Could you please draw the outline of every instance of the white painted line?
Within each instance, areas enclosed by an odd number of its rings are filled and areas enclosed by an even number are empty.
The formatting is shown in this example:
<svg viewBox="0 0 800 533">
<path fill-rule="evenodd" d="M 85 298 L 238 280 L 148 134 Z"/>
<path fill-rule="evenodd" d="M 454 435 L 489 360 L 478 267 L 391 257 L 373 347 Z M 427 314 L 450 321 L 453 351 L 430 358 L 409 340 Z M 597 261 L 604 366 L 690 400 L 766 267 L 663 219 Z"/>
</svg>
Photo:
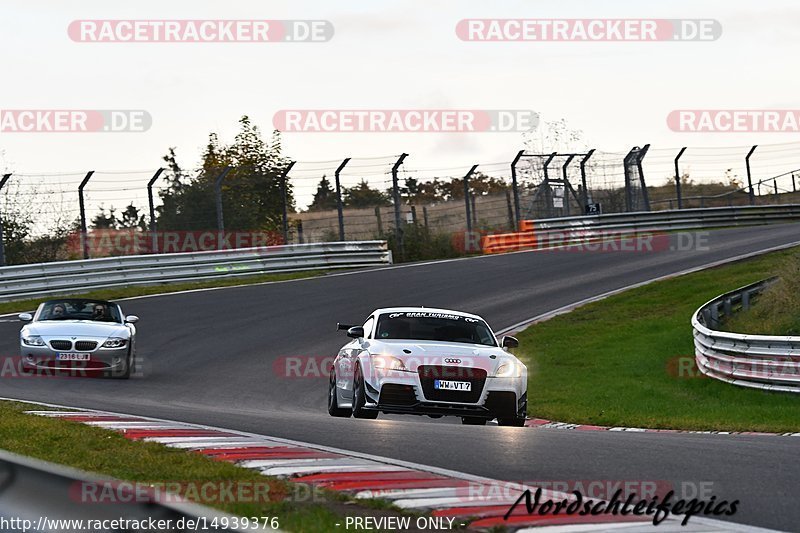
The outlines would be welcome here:
<svg viewBox="0 0 800 533">
<path fill-rule="evenodd" d="M 246 460 L 236 463 L 240 466 L 247 468 L 262 469 L 277 466 L 281 466 L 290 467 L 296 465 L 304 466 L 308 465 L 327 466 L 345 466 L 349 467 L 372 466 L 377 465 L 374 462 L 361 459 L 353 459 L 345 456 L 341 458 L 322 459 L 318 458 L 285 459 Z"/>
<path fill-rule="evenodd" d="M 100 427 L 111 430 L 128 429 L 142 429 L 153 430 L 176 429 L 187 429 L 187 426 L 180 426 L 172 424 L 148 422 L 149 421 L 135 422 L 122 422 L 90 421 L 88 422 L 81 422 L 86 425 Z"/>
<path fill-rule="evenodd" d="M 456 487 L 426 488 L 415 488 L 395 489 L 394 488 L 361 490 L 353 496 L 358 499 L 371 499 L 375 498 L 392 499 L 413 499 L 424 498 L 457 497 L 478 502 L 484 501 L 479 496 L 471 495 L 469 487 Z M 520 493 L 513 496 L 515 501 L 522 493 L 520 490 Z"/>
<path fill-rule="evenodd" d="M 322 459 L 314 458 L 300 458 L 288 459 L 284 458 L 282 459 L 253 459 L 238 461 L 236 464 L 241 467 L 253 469 L 261 469 L 278 466 L 306 465 L 317 464 L 324 464 Z"/>
<path fill-rule="evenodd" d="M 268 440 L 259 440 L 251 438 L 245 438 L 241 439 L 232 437 L 230 440 L 213 440 L 206 439 L 190 442 L 166 443 L 167 446 L 175 448 L 191 450 L 238 448 L 269 447 L 278 447 L 283 446 L 283 444 Z"/>
<path fill-rule="evenodd" d="M 393 504 L 403 509 L 428 509 L 449 508 L 481 506 L 506 505 L 510 507 L 516 500 L 514 499 L 490 498 L 478 500 L 455 496 L 450 497 L 402 499 L 394 500 Z"/>
<path fill-rule="evenodd" d="M 221 442 L 230 437 L 219 437 L 197 436 L 195 437 L 144 437 L 135 440 L 141 440 L 149 442 L 155 442 L 163 444 L 189 443 L 196 442 L 202 439 L 207 440 L 219 439 Z"/>
<path fill-rule="evenodd" d="M 240 448 L 263 447 L 281 447 L 283 444 L 272 441 L 251 439 L 233 440 L 222 441 L 218 440 L 210 440 L 204 439 L 204 440 L 193 442 L 186 442 L 168 443 L 167 446 L 180 449 L 195 450 L 225 448 Z"/>
<path fill-rule="evenodd" d="M 327 466 L 315 465 L 307 466 L 285 467 L 274 467 L 262 469 L 261 472 L 267 475 L 274 476 L 287 476 L 305 474 L 336 472 L 384 472 L 405 471 L 405 468 L 387 465 L 380 466 L 366 465 L 356 466 L 334 465 Z"/>
</svg>

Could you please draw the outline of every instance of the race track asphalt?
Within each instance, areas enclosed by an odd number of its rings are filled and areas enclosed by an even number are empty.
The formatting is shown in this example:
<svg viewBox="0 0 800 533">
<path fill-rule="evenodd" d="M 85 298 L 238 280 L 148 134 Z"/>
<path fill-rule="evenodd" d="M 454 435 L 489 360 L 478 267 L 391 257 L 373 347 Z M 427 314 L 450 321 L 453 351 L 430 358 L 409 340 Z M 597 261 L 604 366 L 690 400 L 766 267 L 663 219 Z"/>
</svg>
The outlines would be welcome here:
<svg viewBox="0 0 800 533">
<path fill-rule="evenodd" d="M 640 480 L 703 484 L 719 499 L 740 499 L 736 522 L 786 530 L 797 530 L 800 519 L 796 484 L 800 478 L 799 437 L 563 431 L 551 429 L 475 427 L 417 417 L 382 417 L 375 421 L 331 418 L 325 410 L 327 376 L 285 377 L 285 357 L 334 355 L 347 338 L 335 330 L 336 321 L 358 323 L 377 307 L 410 305 L 451 308 L 479 313 L 496 329 L 614 289 L 735 256 L 800 241 L 800 223 L 671 235 L 668 244 L 653 251 L 538 251 L 391 267 L 296 281 L 132 299 L 121 303 L 126 313 L 139 315 L 139 353 L 143 362 L 142 375 L 129 380 L 18 378 L 4 376 L 0 381 L 0 396 L 144 415 L 231 428 L 395 458 L 503 480 L 520 481 L 593 480 Z M 19 322 L 0 320 L 0 356 L 18 356 Z M 687 336 L 692 334 L 687 316 Z"/>
</svg>

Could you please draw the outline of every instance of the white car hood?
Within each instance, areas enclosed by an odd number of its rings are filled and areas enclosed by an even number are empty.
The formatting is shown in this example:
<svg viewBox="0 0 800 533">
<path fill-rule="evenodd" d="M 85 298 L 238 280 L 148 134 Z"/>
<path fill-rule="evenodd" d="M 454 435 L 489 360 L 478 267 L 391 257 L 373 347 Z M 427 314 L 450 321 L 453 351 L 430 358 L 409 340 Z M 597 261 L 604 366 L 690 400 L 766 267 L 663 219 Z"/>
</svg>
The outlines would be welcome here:
<svg viewBox="0 0 800 533">
<path fill-rule="evenodd" d="M 63 320 L 61 321 L 38 321 L 27 325 L 22 329 L 30 335 L 37 335 L 49 338 L 56 337 L 80 337 L 84 338 L 88 337 L 105 338 L 113 336 L 117 337 L 128 338 L 130 333 L 127 327 L 123 324 L 107 322 L 87 321 L 79 320 L 75 321 L 69 320 Z"/>
<path fill-rule="evenodd" d="M 452 343 L 433 341 L 382 341 L 370 340 L 369 352 L 374 355 L 388 355 L 401 359 L 408 370 L 416 371 L 419 365 L 437 365 L 480 368 L 492 374 L 500 363 L 516 357 L 499 347 L 495 347 L 458 343 Z"/>
</svg>

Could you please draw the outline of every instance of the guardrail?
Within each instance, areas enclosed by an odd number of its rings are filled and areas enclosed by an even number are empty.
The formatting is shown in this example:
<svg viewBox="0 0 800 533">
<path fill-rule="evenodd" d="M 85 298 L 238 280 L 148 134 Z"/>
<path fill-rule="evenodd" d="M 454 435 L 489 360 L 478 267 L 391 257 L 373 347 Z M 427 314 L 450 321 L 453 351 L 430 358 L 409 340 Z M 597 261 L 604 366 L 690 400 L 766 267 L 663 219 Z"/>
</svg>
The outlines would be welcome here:
<svg viewBox="0 0 800 533">
<path fill-rule="evenodd" d="M 245 530 L 217 526 L 221 524 L 231 525 L 235 523 L 231 516 L 204 506 L 188 502 L 165 502 L 131 484 L 0 450 L 0 516 L 7 521 L 17 520 L 2 530 L 37 531 L 44 532 L 92 530 L 113 531 L 125 531 L 136 528 L 120 524 L 120 520 L 129 520 L 128 524 L 144 523 L 170 520 L 170 528 L 156 528 L 161 530 L 180 531 L 196 531 L 195 523 L 215 531 L 241 531 Z M 82 494 L 105 495 L 110 492 L 114 493 L 113 501 L 81 501 Z M 96 524 L 108 524 L 101 527 L 87 527 L 87 519 Z M 65 522 L 82 520 L 85 527 L 81 527 L 75 522 Z"/>
<path fill-rule="evenodd" d="M 520 221 L 520 232 L 488 235 L 482 239 L 483 253 L 497 253 L 534 248 L 544 248 L 573 243 L 585 243 L 643 233 L 758 225 L 800 221 L 800 204 L 787 205 L 726 207 L 639 212 Z"/>
<path fill-rule="evenodd" d="M 695 312 L 692 319 L 696 363 L 700 371 L 709 377 L 740 386 L 769 390 L 800 393 L 800 337 L 755 335 L 716 331 L 723 317 L 728 316 L 740 309 L 747 310 L 753 298 L 777 278 L 771 278 L 735 290 L 717 297 L 706 303 Z"/>
<path fill-rule="evenodd" d="M 0 268 L 0 302 L 24 298 L 71 293 L 103 288 L 137 285 L 147 285 L 238 277 L 259 274 L 354 268 L 392 264 L 392 255 L 385 241 L 351 241 L 262 247 L 215 251 L 150 255 L 126 256 L 14 266 Z"/>
</svg>

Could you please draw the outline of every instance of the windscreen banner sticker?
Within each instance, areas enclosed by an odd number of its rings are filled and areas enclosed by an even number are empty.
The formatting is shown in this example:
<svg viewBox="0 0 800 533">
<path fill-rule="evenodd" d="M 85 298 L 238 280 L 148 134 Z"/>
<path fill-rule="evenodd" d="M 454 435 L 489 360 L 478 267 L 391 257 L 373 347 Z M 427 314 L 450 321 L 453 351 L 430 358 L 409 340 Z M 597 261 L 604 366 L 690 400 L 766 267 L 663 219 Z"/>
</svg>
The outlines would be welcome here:
<svg viewBox="0 0 800 533">
<path fill-rule="evenodd" d="M 464 319 L 471 322 L 477 322 L 477 320 L 458 315 L 442 313 L 424 312 L 402 312 L 398 313 L 392 313 L 387 316 L 391 319 L 400 317 L 415 318 L 433 318 L 453 320 L 459 320 Z"/>
</svg>

